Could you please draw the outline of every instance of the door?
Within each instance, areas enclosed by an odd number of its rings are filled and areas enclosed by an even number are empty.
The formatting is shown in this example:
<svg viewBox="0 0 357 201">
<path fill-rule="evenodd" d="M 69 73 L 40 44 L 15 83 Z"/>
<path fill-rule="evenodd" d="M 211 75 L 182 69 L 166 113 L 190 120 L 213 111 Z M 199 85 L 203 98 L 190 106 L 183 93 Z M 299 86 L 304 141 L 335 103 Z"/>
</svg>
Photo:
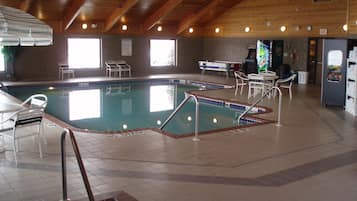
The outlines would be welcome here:
<svg viewBox="0 0 357 201">
<path fill-rule="evenodd" d="M 316 76 L 317 68 L 316 70 L 317 65 L 318 47 L 318 39 L 314 38 L 309 38 L 308 41 L 308 59 L 307 63 L 308 79 L 308 83 L 315 84 L 316 82 Z"/>
<path fill-rule="evenodd" d="M 347 40 L 341 39 L 323 39 L 323 46 L 322 83 L 322 94 L 321 101 L 323 105 L 341 106 L 343 107 L 345 103 L 345 93 L 346 75 L 346 71 L 347 55 L 346 57 L 347 49 Z"/>
</svg>

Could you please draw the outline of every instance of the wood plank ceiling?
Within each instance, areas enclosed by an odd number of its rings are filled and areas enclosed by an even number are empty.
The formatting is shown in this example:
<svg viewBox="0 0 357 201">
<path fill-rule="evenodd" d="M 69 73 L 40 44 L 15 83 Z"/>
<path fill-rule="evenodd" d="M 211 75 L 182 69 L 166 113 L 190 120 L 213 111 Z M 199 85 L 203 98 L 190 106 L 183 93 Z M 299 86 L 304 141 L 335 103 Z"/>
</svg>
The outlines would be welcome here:
<svg viewBox="0 0 357 201">
<path fill-rule="evenodd" d="M 309 0 L 0 0 L 0 5 L 13 7 L 21 9 L 33 15 L 51 25 L 56 33 L 75 34 L 90 34 L 94 33 L 156 35 L 181 35 L 235 37 L 259 37 L 263 36 L 278 37 L 286 35 L 293 36 L 320 36 L 320 29 L 326 28 L 329 32 L 323 37 L 344 37 L 350 34 L 357 34 L 357 16 L 354 11 L 357 7 L 357 0 L 328 0 L 320 3 Z M 340 27 L 348 21 L 349 32 L 344 32 Z M 281 25 L 288 25 L 288 30 L 285 34 L 279 30 Z M 222 30 L 217 34 L 212 30 L 218 27 Z M 192 26 L 194 33 L 189 35 L 188 31 Z M 163 27 L 161 32 L 156 31 L 158 26 Z M 122 25 L 126 25 L 128 29 L 122 31 Z M 306 31 L 308 26 L 313 27 L 312 31 Z M 83 23 L 87 23 L 87 29 L 82 28 Z M 244 31 L 246 27 L 250 28 L 249 32 Z"/>
</svg>

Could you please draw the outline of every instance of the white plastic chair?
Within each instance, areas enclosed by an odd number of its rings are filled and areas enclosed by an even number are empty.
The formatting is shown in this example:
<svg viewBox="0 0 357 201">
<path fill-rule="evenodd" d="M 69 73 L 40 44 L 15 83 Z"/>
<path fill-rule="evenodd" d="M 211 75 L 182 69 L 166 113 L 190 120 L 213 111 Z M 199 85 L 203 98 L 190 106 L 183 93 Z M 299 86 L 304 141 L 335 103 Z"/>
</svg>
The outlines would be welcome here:
<svg viewBox="0 0 357 201">
<path fill-rule="evenodd" d="M 253 74 L 248 74 L 248 99 L 252 96 L 252 92 L 253 92 L 253 96 L 256 96 L 260 91 L 263 95 L 263 93 L 265 89 L 265 84 L 262 79 L 262 77 L 258 74 L 251 73 Z"/>
<path fill-rule="evenodd" d="M 289 77 L 285 79 L 280 79 L 276 81 L 275 85 L 276 87 L 288 89 L 289 91 L 290 100 L 292 100 L 292 86 L 293 82 L 296 77 L 296 74 L 294 74 Z M 275 93 L 274 94 L 275 96 Z"/>
<path fill-rule="evenodd" d="M 243 93 L 243 89 L 245 85 L 246 86 L 248 82 L 248 78 L 242 73 L 238 71 L 235 71 L 234 74 L 236 83 L 235 86 L 236 90 L 235 88 L 235 95 L 236 97 L 239 87 L 241 88 L 240 93 L 241 94 Z"/>
<path fill-rule="evenodd" d="M 60 80 L 64 80 L 65 77 L 70 78 L 74 78 L 75 76 L 74 71 L 73 69 L 69 69 L 69 68 L 68 64 L 60 63 L 58 65 L 58 69 L 59 75 L 58 75 Z"/>
<path fill-rule="evenodd" d="M 8 138 L 12 140 L 14 158 L 16 165 L 18 164 L 17 159 L 16 153 L 19 149 L 18 144 L 18 140 L 24 138 L 32 136 L 37 136 L 40 155 L 41 159 L 43 155 L 42 152 L 41 137 L 42 139 L 42 121 L 44 113 L 44 110 L 47 105 L 47 96 L 42 94 L 37 94 L 31 96 L 22 103 L 23 109 L 22 109 L 11 114 L 2 121 L 0 123 L 0 135 L 3 137 L 2 142 L 4 146 L 4 138 Z M 38 132 L 32 133 L 25 133 L 17 134 L 16 129 L 32 126 L 38 125 Z"/>
<path fill-rule="evenodd" d="M 110 60 L 105 62 L 106 68 L 106 73 L 108 77 L 112 77 L 113 74 L 115 76 L 116 73 L 118 73 L 118 77 L 122 78 L 122 73 L 128 72 L 127 73 L 129 78 L 130 76 L 131 78 L 131 67 L 126 61 L 122 60 L 114 61 L 116 60 Z"/>
</svg>

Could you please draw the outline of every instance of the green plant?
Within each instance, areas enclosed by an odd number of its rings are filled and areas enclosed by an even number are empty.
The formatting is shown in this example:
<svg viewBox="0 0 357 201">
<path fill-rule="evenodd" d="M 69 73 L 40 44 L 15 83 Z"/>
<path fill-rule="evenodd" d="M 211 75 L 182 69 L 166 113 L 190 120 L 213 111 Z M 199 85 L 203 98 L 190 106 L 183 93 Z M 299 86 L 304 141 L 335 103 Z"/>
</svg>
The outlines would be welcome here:
<svg viewBox="0 0 357 201">
<path fill-rule="evenodd" d="M 15 58 L 17 53 L 18 53 L 18 47 L 16 46 L 4 46 L 1 51 L 4 56 L 4 59 L 6 63 L 11 62 L 13 62 Z"/>
</svg>

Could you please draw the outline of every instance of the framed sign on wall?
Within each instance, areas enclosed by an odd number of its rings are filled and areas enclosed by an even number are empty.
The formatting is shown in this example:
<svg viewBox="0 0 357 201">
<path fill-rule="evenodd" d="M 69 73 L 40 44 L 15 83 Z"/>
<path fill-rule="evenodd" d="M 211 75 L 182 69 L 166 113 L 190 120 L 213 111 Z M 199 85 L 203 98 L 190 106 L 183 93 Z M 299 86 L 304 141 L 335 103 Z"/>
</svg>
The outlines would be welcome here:
<svg viewBox="0 0 357 201">
<path fill-rule="evenodd" d="M 132 56 L 132 39 L 122 39 L 121 42 L 121 56 Z"/>
</svg>

